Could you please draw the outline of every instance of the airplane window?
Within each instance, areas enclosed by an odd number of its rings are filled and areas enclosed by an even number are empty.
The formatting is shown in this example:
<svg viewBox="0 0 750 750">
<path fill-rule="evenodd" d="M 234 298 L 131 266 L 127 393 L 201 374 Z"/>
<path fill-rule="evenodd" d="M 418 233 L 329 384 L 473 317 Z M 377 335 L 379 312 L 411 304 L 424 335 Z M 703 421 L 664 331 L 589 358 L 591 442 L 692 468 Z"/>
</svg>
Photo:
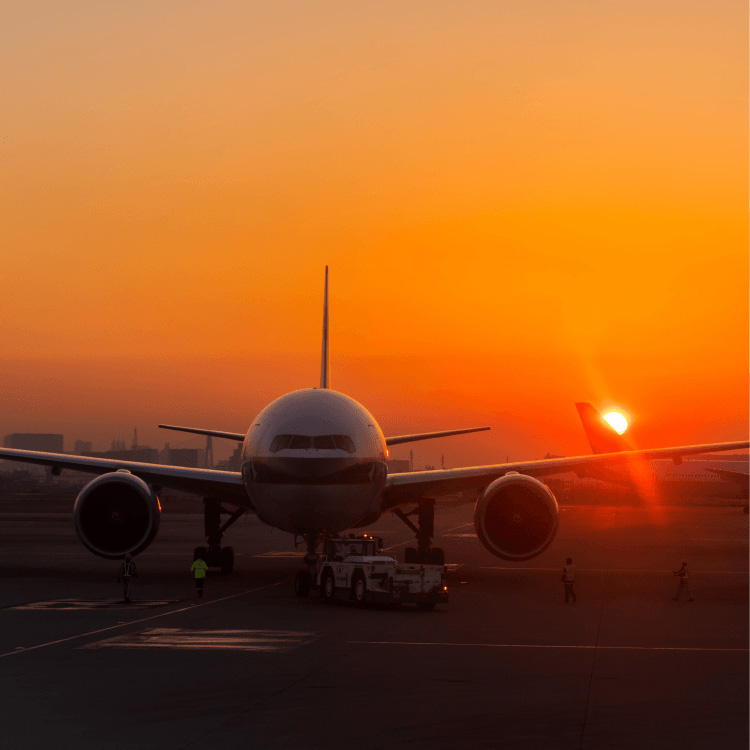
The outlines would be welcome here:
<svg viewBox="0 0 750 750">
<path fill-rule="evenodd" d="M 345 435 L 334 435 L 333 438 L 335 443 L 335 447 L 341 449 L 345 450 L 350 453 L 355 452 L 355 448 L 354 444 L 352 440 L 349 436 Z"/>
<path fill-rule="evenodd" d="M 313 439 L 313 447 L 316 449 L 334 449 L 337 447 L 334 441 L 334 436 L 330 435 L 324 435 L 320 436 L 315 436 Z"/>
<path fill-rule="evenodd" d="M 351 453 L 355 452 L 355 447 L 351 438 L 346 435 L 324 435 L 314 436 L 284 434 L 275 436 L 270 446 L 270 451 L 275 452 L 286 449 L 324 449 L 328 450 L 333 449 L 339 449 Z"/>
<path fill-rule="evenodd" d="M 311 449 L 312 438 L 310 436 L 300 435 L 292 435 L 290 443 L 288 447 L 291 449 Z"/>
<path fill-rule="evenodd" d="M 288 447 L 292 437 L 292 435 L 284 434 L 286 435 L 279 435 L 275 436 L 271 444 L 270 449 L 271 452 L 276 452 L 280 450 L 284 449 Z"/>
</svg>

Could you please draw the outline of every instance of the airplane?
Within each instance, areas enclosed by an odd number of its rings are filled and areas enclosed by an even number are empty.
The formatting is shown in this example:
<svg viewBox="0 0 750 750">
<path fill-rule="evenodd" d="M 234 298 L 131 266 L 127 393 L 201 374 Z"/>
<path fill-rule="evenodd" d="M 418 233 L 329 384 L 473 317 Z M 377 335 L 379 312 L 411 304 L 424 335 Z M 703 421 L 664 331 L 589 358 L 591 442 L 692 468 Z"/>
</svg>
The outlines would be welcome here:
<svg viewBox="0 0 750 750">
<path fill-rule="evenodd" d="M 537 476 L 614 466 L 635 457 L 649 460 L 718 451 L 747 449 L 749 440 L 527 461 L 443 470 L 387 473 L 388 446 L 490 429 L 483 427 L 386 437 L 372 414 L 354 399 L 330 387 L 328 269 L 326 265 L 323 304 L 323 336 L 319 386 L 289 392 L 270 403 L 255 418 L 246 433 L 165 425 L 167 429 L 243 442 L 241 472 L 180 467 L 5 448 L 0 449 L 0 459 L 46 465 L 55 476 L 68 469 L 98 475 L 82 489 L 74 504 L 73 523 L 81 543 L 94 554 L 110 560 L 140 553 L 153 542 L 159 527 L 161 508 L 158 495 L 163 487 L 185 491 L 203 497 L 206 541 L 211 562 L 229 573 L 234 567 L 234 549 L 220 545 L 226 530 L 247 511 L 254 513 L 264 523 L 305 539 L 307 569 L 299 572 L 294 587 L 298 596 L 307 595 L 318 546 L 324 537 L 372 524 L 390 510 L 415 533 L 416 545 L 405 550 L 406 562 L 444 563 L 444 551 L 432 545 L 435 506 L 443 496 L 465 491 L 479 493 L 472 516 L 479 541 L 494 555 L 507 561 L 526 561 L 539 555 L 553 542 L 559 525 L 559 508 L 553 493 Z"/>
<path fill-rule="evenodd" d="M 624 465 L 617 467 L 591 467 L 585 474 L 591 478 L 632 487 L 642 494 L 649 494 L 649 490 L 665 495 L 689 493 L 706 497 L 748 499 L 750 476 L 747 471 L 737 471 L 738 466 L 743 462 L 703 458 L 686 461 L 676 460 L 655 460 L 645 467 L 639 462 L 638 466 Z M 580 402 L 575 404 L 587 438 L 594 454 L 609 452 L 632 451 L 632 446 L 626 438 L 612 427 L 590 403 Z M 746 504 L 743 512 L 748 513 Z"/>
</svg>

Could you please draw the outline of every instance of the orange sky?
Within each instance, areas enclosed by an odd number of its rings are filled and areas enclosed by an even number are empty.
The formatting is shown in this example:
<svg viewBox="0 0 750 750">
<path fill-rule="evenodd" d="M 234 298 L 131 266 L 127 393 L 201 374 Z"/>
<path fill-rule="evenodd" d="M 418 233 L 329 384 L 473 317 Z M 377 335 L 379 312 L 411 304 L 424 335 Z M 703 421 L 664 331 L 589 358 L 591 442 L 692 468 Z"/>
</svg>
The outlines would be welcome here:
<svg viewBox="0 0 750 750">
<path fill-rule="evenodd" d="M 748 23 L 746 2 L 532 3 L 158 3 L 22 3 L 7 11 L 0 34 L 4 75 L 0 199 L 4 240 L 0 266 L 0 431 L 63 431 L 69 448 L 78 437 L 105 447 L 113 436 L 129 440 L 136 425 L 143 443 L 176 442 L 153 427 L 159 420 L 241 431 L 268 401 L 288 390 L 317 384 L 323 265 L 331 265 L 332 385 L 364 402 L 389 433 L 491 424 L 492 433 L 414 446 L 418 465 L 446 455 L 448 466 L 588 450 L 572 402 L 625 407 L 643 446 L 735 439 L 748 435 Z"/>
</svg>

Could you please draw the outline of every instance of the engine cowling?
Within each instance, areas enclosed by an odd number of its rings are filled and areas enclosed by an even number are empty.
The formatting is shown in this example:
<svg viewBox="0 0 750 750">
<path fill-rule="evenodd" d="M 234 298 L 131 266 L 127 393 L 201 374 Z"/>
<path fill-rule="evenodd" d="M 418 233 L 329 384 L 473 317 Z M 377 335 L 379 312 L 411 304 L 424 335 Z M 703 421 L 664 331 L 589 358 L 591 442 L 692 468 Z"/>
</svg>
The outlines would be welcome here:
<svg viewBox="0 0 750 750">
<path fill-rule="evenodd" d="M 474 515 L 474 522 L 478 537 L 487 549 L 497 557 L 512 561 L 521 561 L 533 558 L 549 546 L 556 534 L 559 521 L 559 509 L 556 499 L 548 487 L 533 477 L 512 472 L 491 483 L 477 500 Z"/>
<path fill-rule="evenodd" d="M 76 533 L 83 544 L 93 553 L 106 559 L 118 559 L 128 553 L 136 554 L 146 549 L 153 540 L 158 530 L 161 510 L 158 499 L 153 489 L 142 480 L 129 472 L 121 470 L 99 476 L 84 487 L 75 502 L 73 516 Z"/>
</svg>

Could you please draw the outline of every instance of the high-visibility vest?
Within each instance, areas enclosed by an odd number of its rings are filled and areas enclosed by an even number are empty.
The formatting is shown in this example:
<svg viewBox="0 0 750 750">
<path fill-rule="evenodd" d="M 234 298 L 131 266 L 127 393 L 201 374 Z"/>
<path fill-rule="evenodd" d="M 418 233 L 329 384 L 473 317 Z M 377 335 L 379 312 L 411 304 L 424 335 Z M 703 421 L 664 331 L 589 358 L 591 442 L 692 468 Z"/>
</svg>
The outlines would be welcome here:
<svg viewBox="0 0 750 750">
<path fill-rule="evenodd" d="M 571 564 L 564 567 L 564 575 L 566 583 L 574 583 L 576 576 L 576 570 L 575 565 Z"/>
<path fill-rule="evenodd" d="M 194 573 L 196 579 L 205 578 L 208 566 L 202 559 L 198 559 L 192 564 L 191 569 Z"/>
</svg>

